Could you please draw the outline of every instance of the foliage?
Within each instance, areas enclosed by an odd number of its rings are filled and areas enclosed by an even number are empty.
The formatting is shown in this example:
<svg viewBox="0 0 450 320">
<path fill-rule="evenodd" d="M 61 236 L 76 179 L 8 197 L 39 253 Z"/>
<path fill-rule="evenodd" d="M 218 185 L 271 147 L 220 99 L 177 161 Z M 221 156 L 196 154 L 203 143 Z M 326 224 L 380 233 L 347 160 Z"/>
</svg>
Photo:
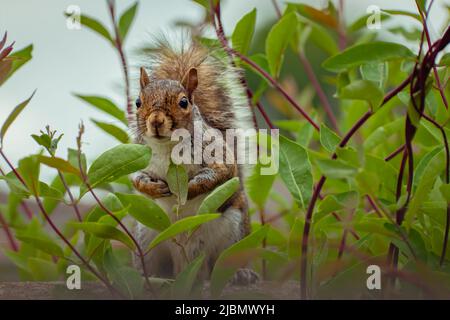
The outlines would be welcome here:
<svg viewBox="0 0 450 320">
<path fill-rule="evenodd" d="M 258 213 L 260 217 L 253 217 L 253 232 L 221 253 L 211 274 L 211 292 L 218 297 L 238 267 L 250 266 L 269 280 L 301 280 L 302 298 L 345 297 L 378 297 L 365 288 L 366 266 L 376 264 L 382 267 L 384 277 L 392 280 L 386 296 L 447 297 L 450 290 L 450 251 L 448 244 L 450 213 L 449 154 L 447 138 L 449 131 L 449 53 L 438 55 L 450 40 L 447 28 L 441 42 L 429 48 L 426 44 L 426 32 L 412 39 L 409 46 L 384 41 L 382 34 L 364 29 L 368 16 L 361 17 L 346 26 L 340 23 L 337 10 L 331 3 L 323 10 L 303 4 L 288 3 L 284 12 L 269 28 L 262 51 L 255 52 L 257 9 L 252 10 L 240 19 L 230 37 L 231 45 L 216 24 L 220 22 L 220 2 L 195 1 L 204 8 L 206 17 L 215 16 L 215 26 L 220 44 L 226 50 L 220 57 L 246 68 L 246 77 L 257 76 L 258 81 L 248 87 L 253 102 L 270 105 L 270 115 L 282 114 L 284 118 L 271 123 L 264 106 L 251 107 L 253 112 L 262 112 L 258 125 L 281 128 L 279 173 L 272 175 L 260 175 L 263 164 L 257 163 L 243 183 L 251 201 L 251 213 Z M 65 158 L 55 156 L 61 137 L 49 128 L 31 136 L 48 154 L 40 153 L 23 157 L 16 167 L 10 163 L 1 173 L 9 189 L 8 202 L 0 204 L 0 225 L 7 236 L 11 248 L 4 248 L 5 255 L 16 265 L 22 280 L 56 280 L 65 278 L 65 267 L 73 262 L 81 266 L 87 277 L 96 278 L 121 297 L 136 298 L 144 294 L 144 284 L 151 287 L 153 282 L 131 266 L 131 257 L 141 258 L 164 241 L 174 241 L 182 246 L 180 234 L 190 234 L 203 224 L 218 218 L 218 209 L 240 186 L 239 178 L 231 179 L 207 196 L 196 213 L 189 217 L 173 217 L 173 212 L 167 212 L 150 198 L 133 193 L 128 176 L 146 167 L 151 159 L 151 150 L 145 146 L 130 143 L 126 129 L 127 113 L 107 97 L 76 94 L 79 99 L 119 121 L 119 125 L 92 119 L 96 126 L 121 142 L 116 147 L 105 151 L 89 165 L 81 149 L 83 126 L 77 141 L 77 148 L 68 150 Z M 311 48 L 319 50 L 323 56 L 322 66 L 328 73 L 311 87 L 286 92 L 283 88 L 286 74 L 301 72 L 285 58 L 290 55 L 306 56 Z M 122 44 L 129 32 L 138 7 L 137 2 L 124 11 L 111 32 L 99 20 L 83 15 L 80 23 L 104 38 L 123 56 Z M 195 284 L 205 257 L 199 254 L 170 284 L 165 294 L 177 298 L 190 296 L 197 289 Z M 0 43 L 0 85 L 31 58 L 32 45 L 11 54 L 12 46 L 5 47 L 6 35 Z M 170 164 L 167 183 L 181 206 L 186 203 L 188 176 L 184 167 Z M 127 223 L 130 217 L 159 233 L 146 248 L 140 248 Z M 333 114 L 339 126 L 334 126 L 322 100 L 317 101 L 307 97 L 312 90 L 319 96 L 324 83 L 334 85 Z M 1 142 L 7 138 L 7 130 L 28 104 L 32 104 L 33 95 L 13 109 L 1 129 Z M 58 205 L 75 213 L 64 226 L 54 225 L 52 213 Z M 423 22 L 422 16 L 412 11 L 382 10 L 382 23 L 399 15 Z M 55 171 L 55 178 L 48 184 L 40 179 L 40 165 L 48 166 Z M 88 193 L 97 201 L 88 212 L 79 212 L 80 200 Z M 31 200 L 37 203 L 41 215 L 26 210 Z M 200 40 L 217 48 L 217 41 Z M 44 230 L 46 223 L 51 225 L 53 234 Z M 408 31 L 399 25 L 396 30 L 404 34 Z M 2 159 L 8 160 L 7 155 L 0 148 Z M 109 2 L 110 11 L 114 16 L 114 4 Z M 287 99 L 280 101 L 275 92 Z M 426 10 L 423 0 L 419 8 Z"/>
</svg>

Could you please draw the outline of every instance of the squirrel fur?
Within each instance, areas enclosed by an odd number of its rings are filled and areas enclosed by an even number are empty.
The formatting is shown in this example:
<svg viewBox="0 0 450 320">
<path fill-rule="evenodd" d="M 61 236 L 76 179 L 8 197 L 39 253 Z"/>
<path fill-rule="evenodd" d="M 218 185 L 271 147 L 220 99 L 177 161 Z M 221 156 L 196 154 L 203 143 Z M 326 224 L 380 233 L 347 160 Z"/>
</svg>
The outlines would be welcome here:
<svg viewBox="0 0 450 320">
<path fill-rule="evenodd" d="M 241 71 L 211 53 L 213 52 L 194 41 L 184 42 L 180 49 L 175 49 L 166 40 L 159 40 L 155 49 L 152 53 L 149 73 L 142 66 L 140 70 L 140 92 L 136 104 L 136 118 L 133 124 L 136 142 L 150 146 L 152 150 L 152 158 L 149 166 L 134 179 L 134 186 L 140 192 L 154 199 L 169 215 L 172 222 L 185 217 L 195 215 L 202 201 L 217 187 L 233 177 L 240 177 L 241 185 L 238 191 L 219 208 L 220 217 L 202 225 L 191 236 L 181 235 L 177 237 L 177 244 L 170 241 L 163 242 L 151 251 L 146 257 L 146 267 L 149 274 L 155 276 L 175 276 L 199 255 L 205 253 L 205 258 L 200 275 L 204 278 L 208 278 L 216 260 L 222 251 L 248 234 L 250 230 L 247 201 L 242 184 L 243 176 L 243 167 L 235 163 L 222 162 L 194 164 L 184 164 L 189 179 L 187 200 L 185 204 L 179 206 L 178 215 L 174 213 L 173 208 L 177 203 L 177 197 L 171 193 L 166 181 L 166 176 L 175 142 L 170 137 L 174 130 L 182 128 L 192 132 L 194 120 L 202 123 L 202 130 L 217 129 L 224 138 L 226 129 L 249 129 L 254 127 L 245 91 L 240 81 Z M 142 247 L 146 247 L 151 240 L 156 236 L 157 232 L 149 229 L 137 222 L 135 234 Z M 242 268 L 235 276 L 239 282 L 250 283 L 257 278 L 256 274 Z M 225 153 L 236 154 L 236 149 L 245 147 L 238 145 L 232 151 L 225 142 Z"/>
</svg>

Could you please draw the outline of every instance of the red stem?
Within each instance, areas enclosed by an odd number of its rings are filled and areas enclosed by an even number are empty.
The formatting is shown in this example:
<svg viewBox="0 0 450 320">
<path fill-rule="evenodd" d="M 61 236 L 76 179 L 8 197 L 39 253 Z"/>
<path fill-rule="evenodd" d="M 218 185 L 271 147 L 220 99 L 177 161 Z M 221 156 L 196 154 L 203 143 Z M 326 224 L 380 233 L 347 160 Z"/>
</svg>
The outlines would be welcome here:
<svg viewBox="0 0 450 320">
<path fill-rule="evenodd" d="M 244 62 L 250 66 L 263 76 L 264 78 L 268 80 L 271 85 L 276 88 L 295 109 L 318 131 L 320 130 L 319 125 L 314 122 L 311 118 L 300 106 L 281 86 L 275 79 L 257 64 L 252 61 L 247 57 L 239 52 L 231 48 L 228 44 L 222 30 L 223 30 L 221 22 L 220 14 L 218 13 L 220 6 L 219 2 L 215 10 L 214 9 L 211 1 L 210 1 L 212 10 L 211 11 L 212 20 L 214 27 L 215 25 L 215 18 L 217 18 L 218 26 L 219 27 L 215 27 L 216 32 L 218 38 L 224 48 L 228 53 L 238 57 Z"/>
<path fill-rule="evenodd" d="M 405 147 L 405 145 L 402 145 L 389 155 L 385 158 L 385 161 L 389 161 L 395 157 L 403 151 Z"/>
<path fill-rule="evenodd" d="M 426 14 L 425 15 L 423 11 L 416 0 L 415 2 L 421 17 L 424 30 L 425 30 L 426 39 L 428 44 L 429 49 L 430 48 L 432 47 L 431 38 L 429 32 L 429 30 L 427 24 L 427 20 L 430 9 L 433 3 L 433 1 L 431 1 L 428 9 Z M 433 71 L 437 86 L 439 91 L 445 107 L 446 107 L 447 110 L 449 108 L 448 104 L 438 72 L 436 67 L 434 63 L 433 66 Z"/>
<path fill-rule="evenodd" d="M 28 218 L 28 219 L 32 219 L 33 214 L 31 210 L 28 206 L 26 202 L 23 199 L 20 203 L 21 206 L 25 212 Z"/>
<path fill-rule="evenodd" d="M 114 32 L 114 36 L 115 46 L 118 52 L 121 63 L 125 81 L 125 90 L 127 109 L 126 107 L 127 112 L 128 120 L 132 120 L 133 116 L 133 110 L 131 101 L 130 90 L 130 85 L 128 71 L 128 66 L 126 60 L 125 54 L 123 50 L 123 45 L 117 25 L 115 15 L 115 10 L 114 1 L 108 1 L 109 12 L 113 26 Z"/>
<path fill-rule="evenodd" d="M 307 257 L 309 237 L 310 230 L 310 226 L 315 205 L 319 197 L 321 191 L 326 180 L 325 176 L 322 175 L 314 191 L 308 207 L 305 219 L 305 223 L 303 232 L 301 262 L 300 276 L 301 296 L 302 300 L 307 298 Z M 345 146 L 351 138 L 365 122 L 369 119 L 373 112 L 368 111 L 358 120 L 341 141 L 339 145 L 341 147 L 345 147 Z M 397 87 L 390 92 L 383 100 L 382 106 L 386 103 L 407 86 L 408 82 L 404 81 Z M 332 159 L 337 159 L 337 154 L 333 152 Z"/>
<path fill-rule="evenodd" d="M 152 287 L 149 281 L 149 277 L 147 271 L 144 255 L 142 249 L 140 245 L 136 239 L 128 229 L 122 222 L 121 220 L 117 218 L 115 214 L 108 209 L 98 197 L 92 188 L 89 182 L 86 174 L 83 169 L 81 158 L 81 138 L 84 128 L 80 128 L 79 135 L 77 139 L 78 151 L 78 159 L 79 169 L 84 183 L 87 187 L 90 193 L 103 211 L 113 218 L 124 231 L 128 235 L 135 245 L 138 252 L 137 255 L 141 261 L 144 277 L 147 285 L 151 291 Z"/>
<path fill-rule="evenodd" d="M 17 243 L 15 241 L 11 231 L 7 222 L 4 218 L 2 212 L 0 212 L 0 224 L 2 225 L 3 229 L 4 230 L 8 241 L 12 250 L 16 252 L 19 250 Z"/>
<path fill-rule="evenodd" d="M 339 134 L 340 134 L 339 126 L 338 125 L 337 120 L 334 114 L 331 106 L 319 82 L 309 61 L 305 56 L 304 52 L 299 52 L 298 57 L 303 66 L 310 81 L 313 86 L 322 105 L 332 125 L 334 130 Z"/>
<path fill-rule="evenodd" d="M 28 206 L 24 200 L 21 200 L 20 203 L 21 206 L 24 210 L 28 218 L 28 219 L 32 219 L 32 217 L 33 215 L 31 210 Z M 5 175 L 4 171 L 0 168 L 0 174 L 4 176 L 6 176 Z"/>
<path fill-rule="evenodd" d="M 360 240 L 360 238 L 358 234 L 352 229 L 349 229 L 349 231 L 355 239 L 356 240 Z M 336 220 L 340 222 L 342 221 L 341 217 L 335 212 L 332 212 L 333 218 L 334 216 Z"/>
<path fill-rule="evenodd" d="M 369 203 L 374 210 L 377 215 L 377 216 L 381 218 L 382 216 L 382 215 L 379 209 L 370 195 L 367 194 L 366 197 Z"/>
<path fill-rule="evenodd" d="M 337 259 L 340 260 L 343 254 L 345 246 L 346 246 L 346 241 L 349 230 L 349 228 L 348 227 L 344 227 L 343 235 L 342 236 L 339 247 L 338 251 L 338 255 Z M 350 214 L 350 221 L 352 218 L 354 213 L 353 210 Z"/>
<path fill-rule="evenodd" d="M 58 170 L 58 174 L 61 181 L 63 185 L 66 190 L 68 195 L 71 202 L 71 205 L 74 209 L 78 221 L 82 222 L 82 218 L 77 204 L 69 187 L 62 173 Z"/>
<path fill-rule="evenodd" d="M 272 0 L 272 3 L 275 9 L 277 17 L 279 18 L 283 15 L 282 14 L 281 10 L 277 2 L 275 1 L 277 0 Z"/>
<path fill-rule="evenodd" d="M 258 101 L 255 103 L 258 110 L 260 112 L 270 129 L 274 129 L 276 128 L 271 121 L 260 101 Z M 250 88 L 247 88 L 247 94 L 249 98 L 250 101 L 252 101 L 253 95 L 253 93 Z M 257 127 L 256 125 L 255 127 Z"/>
<path fill-rule="evenodd" d="M 96 271 L 83 257 L 65 236 L 61 232 L 58 228 L 53 222 L 50 218 L 43 205 L 40 199 L 37 195 L 34 195 L 35 200 L 39 208 L 45 219 L 53 230 L 63 241 L 89 270 L 93 274 L 101 281 L 102 281 L 109 290 L 114 293 L 121 295 L 114 287 L 112 287 L 108 280 Z M 14 173 L 21 183 L 26 187 L 27 186 L 22 176 L 17 171 L 6 156 L 0 148 L 0 154 Z"/>
<path fill-rule="evenodd" d="M 347 45 L 347 38 L 345 29 L 344 12 L 344 0 L 339 0 L 339 25 L 338 29 L 339 37 L 339 47 L 341 51 L 345 49 Z"/>
<path fill-rule="evenodd" d="M 450 184 L 450 153 L 448 141 L 447 136 L 443 127 L 434 120 L 425 114 L 422 115 L 426 120 L 430 122 L 440 130 L 443 137 L 446 154 L 446 169 L 445 178 L 446 184 Z M 450 226 L 450 205 L 447 205 L 446 220 L 446 225 L 445 229 L 444 236 L 443 246 L 440 259 L 440 265 L 442 266 L 444 262 L 447 249 L 449 236 Z"/>
<path fill-rule="evenodd" d="M 332 110 L 332 108 L 319 82 L 309 61 L 305 56 L 304 52 L 300 51 L 297 55 L 305 70 L 308 78 L 312 84 L 325 111 L 335 131 L 340 134 L 339 127 L 335 116 Z M 278 19 L 282 17 L 281 11 L 276 0 L 272 0 L 272 3 L 275 9 Z"/>
</svg>

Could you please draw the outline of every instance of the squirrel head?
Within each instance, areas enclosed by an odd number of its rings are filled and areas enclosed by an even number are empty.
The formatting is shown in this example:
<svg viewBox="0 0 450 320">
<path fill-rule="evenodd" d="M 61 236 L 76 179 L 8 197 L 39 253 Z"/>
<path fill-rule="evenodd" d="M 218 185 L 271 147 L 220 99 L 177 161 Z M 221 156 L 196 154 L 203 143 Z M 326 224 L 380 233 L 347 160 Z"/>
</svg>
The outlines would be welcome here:
<svg viewBox="0 0 450 320">
<path fill-rule="evenodd" d="M 165 79 L 150 79 L 144 68 L 140 68 L 140 95 L 136 101 L 137 113 L 137 119 L 140 124 L 140 132 L 148 138 L 164 141 L 170 140 L 171 135 L 174 130 L 182 128 L 186 128 L 192 123 L 193 107 L 193 103 L 192 99 L 194 91 L 198 86 L 197 70 L 194 68 L 189 69 L 181 81 Z"/>
</svg>

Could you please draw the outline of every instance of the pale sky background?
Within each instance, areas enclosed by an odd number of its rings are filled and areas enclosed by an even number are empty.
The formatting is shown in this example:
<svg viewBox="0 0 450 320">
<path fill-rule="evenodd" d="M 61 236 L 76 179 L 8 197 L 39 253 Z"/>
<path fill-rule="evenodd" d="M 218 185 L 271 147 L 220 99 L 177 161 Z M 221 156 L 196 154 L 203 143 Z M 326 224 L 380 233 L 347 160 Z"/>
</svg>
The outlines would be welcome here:
<svg viewBox="0 0 450 320">
<path fill-rule="evenodd" d="M 97 18 L 109 27 L 110 23 L 105 0 L 0 0 L 0 35 L 7 29 L 9 42 L 16 40 L 15 49 L 20 49 L 31 43 L 34 44 L 33 59 L 29 62 L 0 88 L 0 124 L 4 121 L 12 108 L 31 94 L 37 88 L 36 94 L 26 109 L 9 130 L 6 138 L 4 150 L 15 163 L 20 158 L 39 149 L 30 134 L 37 133 L 48 124 L 53 128 L 65 134 L 60 144 L 60 155 L 65 156 L 67 147 L 74 147 L 79 121 L 83 120 L 86 126 L 85 145 L 84 150 L 90 159 L 118 143 L 91 124 L 89 118 L 95 118 L 106 122 L 110 119 L 72 96 L 72 92 L 110 97 L 120 106 L 124 106 L 124 99 L 120 84 L 122 80 L 122 73 L 117 54 L 106 41 L 88 29 L 70 30 L 66 28 L 66 19 L 63 14 L 69 5 L 78 5 L 83 13 Z M 130 64 L 133 64 L 132 53 L 142 42 L 149 39 L 149 35 L 162 30 L 169 31 L 175 20 L 183 18 L 197 22 L 202 16 L 202 8 L 190 0 L 140 0 L 137 16 L 126 41 L 126 50 Z M 223 19 L 228 35 L 240 17 L 254 7 L 258 8 L 258 23 L 275 16 L 270 0 L 227 0 L 223 7 Z M 407 9 L 411 11 L 415 9 L 414 0 L 346 0 L 346 18 L 352 22 L 355 17 L 365 13 L 367 6 L 374 4 L 387 9 Z M 441 27 L 445 16 L 441 6 L 450 1 L 436 0 L 430 21 L 437 31 Z M 135 0 L 116 0 L 119 13 L 131 5 Z M 327 1 L 298 1 L 312 4 L 319 7 Z M 410 18 L 404 18 L 405 23 L 412 23 Z M 48 171 L 44 171 L 43 175 L 48 178 Z M 0 161 L 0 165 L 5 168 L 4 163 Z"/>
</svg>

